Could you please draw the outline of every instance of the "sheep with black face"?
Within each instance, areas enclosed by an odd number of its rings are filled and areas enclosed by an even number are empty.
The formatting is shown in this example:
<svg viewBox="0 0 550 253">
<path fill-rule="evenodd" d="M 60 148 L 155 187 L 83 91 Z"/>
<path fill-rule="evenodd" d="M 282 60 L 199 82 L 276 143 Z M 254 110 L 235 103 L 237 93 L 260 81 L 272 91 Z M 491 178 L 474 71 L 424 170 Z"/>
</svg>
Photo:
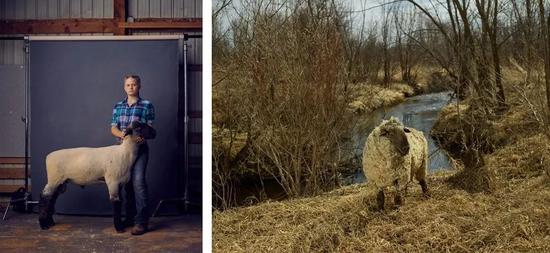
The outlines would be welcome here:
<svg viewBox="0 0 550 253">
<path fill-rule="evenodd" d="M 128 182 L 130 178 L 130 170 L 136 160 L 139 146 L 139 137 L 147 139 L 153 139 L 156 135 L 156 131 L 150 126 L 144 123 L 133 121 L 124 133 L 124 137 L 120 145 L 114 145 L 105 147 L 93 148 L 84 147 L 58 150 L 47 155 L 46 160 L 47 182 L 40 197 L 39 206 L 39 222 L 42 229 L 47 229 L 55 224 L 52 217 L 55 212 L 55 203 L 57 198 L 65 189 L 65 183 L 70 182 L 82 186 L 100 183 L 106 183 L 108 189 L 110 201 L 112 202 L 114 211 L 114 224 L 117 231 L 121 232 L 124 230 L 121 219 L 121 205 L 119 195 L 120 187 Z"/>
<path fill-rule="evenodd" d="M 377 202 L 379 210 L 384 209 L 385 196 L 384 191 L 390 186 L 394 186 L 396 191 L 394 201 L 397 206 L 402 204 L 402 195 L 407 189 L 408 185 L 414 178 L 418 181 L 425 196 L 429 195 L 426 180 L 428 161 L 428 146 L 427 141 L 422 132 L 411 128 L 404 127 L 402 123 L 393 116 L 389 120 L 385 120 L 369 134 L 363 152 L 363 170 L 369 184 L 378 189 Z"/>
</svg>

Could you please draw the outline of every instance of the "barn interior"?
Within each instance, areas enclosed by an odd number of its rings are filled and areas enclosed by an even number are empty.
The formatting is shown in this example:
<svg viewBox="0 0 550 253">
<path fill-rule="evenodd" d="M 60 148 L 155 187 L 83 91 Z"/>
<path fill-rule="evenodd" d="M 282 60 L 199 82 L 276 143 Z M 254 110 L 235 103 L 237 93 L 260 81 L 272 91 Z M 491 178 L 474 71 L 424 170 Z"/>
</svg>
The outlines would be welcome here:
<svg viewBox="0 0 550 253">
<path fill-rule="evenodd" d="M 0 121 L 3 125 L 0 129 L 0 207 L 1 215 L 0 248 L 3 252 L 36 251 L 54 251 L 55 246 L 64 246 L 67 250 L 159 252 L 200 251 L 201 239 L 202 154 L 202 0 L 0 0 Z M 103 146 L 112 139 L 107 130 L 95 130 L 101 137 L 75 142 L 62 142 L 55 145 L 41 145 L 52 141 L 46 138 L 48 133 L 39 131 L 44 124 L 57 121 L 62 113 L 45 113 L 37 98 L 42 94 L 62 102 L 55 108 L 71 108 L 65 105 L 79 100 L 70 100 L 63 92 L 74 93 L 73 78 L 50 79 L 41 83 L 42 78 L 71 76 L 71 73 L 61 74 L 64 67 L 58 64 L 59 74 L 52 71 L 56 59 L 85 57 L 98 66 L 107 65 L 105 72 L 113 60 L 99 60 L 96 53 L 117 47 L 131 48 L 119 43 L 142 43 L 143 52 L 150 52 L 146 43 L 169 44 L 164 50 L 169 67 L 143 64 L 128 71 L 148 70 L 151 74 L 144 81 L 145 96 L 155 97 L 161 107 L 171 112 L 164 116 L 167 129 L 173 129 L 169 135 L 176 139 L 172 147 L 170 164 L 155 172 L 161 161 L 154 162 L 148 166 L 149 183 L 154 195 L 151 201 L 151 231 L 138 239 L 128 233 L 116 234 L 107 207 L 93 210 L 81 203 L 109 200 L 104 185 L 82 188 L 74 187 L 67 190 L 82 202 L 61 195 L 58 212 L 54 217 L 58 225 L 47 231 L 42 231 L 38 225 L 35 202 L 45 183 L 43 153 L 51 149 L 81 146 Z M 115 71 L 108 75 L 91 65 L 83 73 L 93 76 L 89 82 L 109 82 L 118 87 L 120 92 L 111 97 L 122 97 L 122 84 L 108 79 L 121 73 Z M 162 79 L 162 73 L 171 74 L 170 85 L 152 85 Z M 90 50 L 87 43 L 103 47 L 84 56 L 75 55 Z M 50 48 L 40 48 L 40 44 L 55 43 L 60 50 L 55 52 Z M 151 145 L 164 146 L 162 140 L 153 140 Z M 168 188 L 160 186 L 167 178 L 171 180 Z M 100 100 L 106 100 L 98 92 L 95 96 Z M 64 135 L 60 133 L 50 136 L 54 139 Z M 173 96 L 173 100 L 163 99 L 167 95 Z M 49 90 L 49 94 L 42 93 L 41 88 Z M 109 108 L 117 101 L 110 101 Z M 89 129 L 96 129 L 100 122 Z M 148 79 L 151 85 L 145 89 Z M 137 58 L 141 52 L 134 52 Z M 39 115 L 49 115 L 40 119 Z"/>
</svg>

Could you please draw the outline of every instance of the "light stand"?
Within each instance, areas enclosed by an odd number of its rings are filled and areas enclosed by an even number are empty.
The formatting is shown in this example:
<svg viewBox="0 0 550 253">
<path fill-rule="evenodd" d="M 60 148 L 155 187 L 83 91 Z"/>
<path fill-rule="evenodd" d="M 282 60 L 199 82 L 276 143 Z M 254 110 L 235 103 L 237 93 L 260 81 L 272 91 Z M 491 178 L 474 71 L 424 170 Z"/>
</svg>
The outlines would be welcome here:
<svg viewBox="0 0 550 253">
<path fill-rule="evenodd" d="M 9 209 L 13 204 L 23 202 L 25 206 L 25 210 L 29 211 L 30 204 L 38 204 L 38 201 L 32 201 L 32 194 L 28 190 L 28 182 L 29 160 L 28 152 L 29 146 L 29 107 L 30 69 L 29 71 L 30 63 L 30 55 L 29 48 L 30 44 L 28 35 L 23 37 L 1 37 L 0 39 L 5 40 L 24 40 L 24 46 L 25 58 L 24 62 L 25 70 L 25 116 L 21 118 L 25 125 L 25 177 L 24 196 L 21 198 L 11 200 L 6 208 L 3 217 L 5 221 L 7 213 Z"/>
<path fill-rule="evenodd" d="M 189 198 L 189 168 L 188 155 L 189 151 L 188 146 L 188 125 L 189 121 L 188 108 L 188 64 L 187 55 L 188 47 L 187 42 L 189 38 L 202 38 L 202 35 L 194 35 L 184 34 L 184 38 L 179 40 L 178 44 L 180 56 L 178 58 L 180 62 L 180 76 L 183 75 L 183 115 L 178 111 L 178 115 L 183 117 L 184 124 L 183 125 L 183 132 L 179 139 L 183 139 L 183 162 L 184 172 L 184 182 L 183 197 L 164 199 L 160 200 L 155 209 L 152 215 L 152 218 L 156 216 L 161 206 L 165 203 L 170 203 L 177 204 L 178 208 L 183 203 L 184 212 L 187 212 L 190 205 L 199 206 L 201 204 L 191 202 Z M 183 52 L 180 50 L 183 49 Z"/>
</svg>

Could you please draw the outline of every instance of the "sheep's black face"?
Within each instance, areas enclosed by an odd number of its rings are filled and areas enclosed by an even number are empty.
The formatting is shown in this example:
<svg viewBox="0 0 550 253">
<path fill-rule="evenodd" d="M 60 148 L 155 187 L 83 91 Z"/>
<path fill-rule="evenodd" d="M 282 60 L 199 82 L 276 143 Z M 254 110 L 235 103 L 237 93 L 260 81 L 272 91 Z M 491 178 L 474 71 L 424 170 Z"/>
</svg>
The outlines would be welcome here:
<svg viewBox="0 0 550 253">
<path fill-rule="evenodd" d="M 404 155 L 408 154 L 410 147 L 409 143 L 406 136 L 406 132 L 410 132 L 410 130 L 401 126 L 390 126 L 386 125 L 388 126 L 382 128 L 381 132 L 381 136 L 386 138 L 392 143 L 396 150 L 399 154 Z"/>
<path fill-rule="evenodd" d="M 133 121 L 130 125 L 126 130 L 126 135 L 130 134 L 142 137 L 146 139 L 152 139 L 156 137 L 156 131 L 152 127 L 147 124 L 136 121 Z"/>
</svg>

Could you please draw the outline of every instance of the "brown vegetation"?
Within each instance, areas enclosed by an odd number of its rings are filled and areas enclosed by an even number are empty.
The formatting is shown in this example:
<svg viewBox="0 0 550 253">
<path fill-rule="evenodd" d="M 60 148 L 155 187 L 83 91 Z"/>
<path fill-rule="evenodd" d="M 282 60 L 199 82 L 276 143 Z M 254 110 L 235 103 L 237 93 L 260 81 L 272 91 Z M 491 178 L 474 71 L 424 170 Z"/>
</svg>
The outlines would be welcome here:
<svg viewBox="0 0 550 253">
<path fill-rule="evenodd" d="M 214 123 L 213 182 L 215 207 L 226 208 L 235 205 L 236 194 L 234 186 L 244 174 L 255 175 L 259 178 L 268 177 L 276 179 L 289 197 L 313 194 L 335 185 L 336 167 L 340 143 L 347 130 L 346 124 L 350 115 L 347 110 L 348 96 L 345 89 L 344 54 L 341 38 L 341 22 L 335 6 L 328 4 L 316 4 L 301 6 L 288 15 L 267 2 L 249 2 L 253 7 L 240 13 L 241 17 L 232 24 L 233 37 L 230 46 L 222 43 L 218 49 L 219 60 L 214 67 L 214 77 L 217 82 L 213 90 Z M 243 146 L 233 155 L 237 143 L 243 135 L 245 140 Z"/>
<path fill-rule="evenodd" d="M 222 30 L 217 17 L 223 13 L 222 7 L 214 12 L 214 65 L 213 104 L 214 112 L 213 195 L 216 208 L 224 209 L 237 206 L 235 186 L 243 176 L 276 179 L 288 196 L 294 197 L 314 195 L 337 186 L 338 164 L 343 156 L 341 147 L 353 122 L 353 112 L 369 112 L 375 108 L 399 102 L 407 95 L 420 93 L 428 84 L 430 90 L 445 89 L 451 85 L 460 102 L 455 107 L 447 109 L 432 134 L 465 168 L 450 179 L 455 185 L 472 192 L 491 192 L 497 189 L 495 175 L 488 169 L 486 156 L 513 142 L 509 138 L 522 139 L 512 130 L 501 131 L 503 126 L 548 132 L 550 124 L 550 52 L 548 4 L 541 0 L 518 1 L 508 0 L 383 1 L 380 6 L 382 16 L 375 22 L 365 25 L 365 14 L 359 26 L 340 1 L 306 0 L 280 3 L 242 0 L 242 5 L 226 32 Z M 421 66 L 436 66 L 436 71 L 421 81 Z M 522 117 L 523 122 L 512 125 L 513 117 Z M 513 75 L 502 69 L 515 68 Z M 227 0 L 219 6 L 226 7 Z"/>
<path fill-rule="evenodd" d="M 213 52 L 214 59 L 213 112 L 213 198 L 215 208 L 225 209 L 238 205 L 236 187 L 244 178 L 254 178 L 262 184 L 263 179 L 275 179 L 289 197 L 314 195 L 338 186 L 339 163 L 344 156 L 342 147 L 349 138 L 349 131 L 353 128 L 354 113 L 365 113 L 381 107 L 393 105 L 403 101 L 405 97 L 429 91 L 425 81 L 429 75 L 421 71 L 422 58 L 413 41 L 402 32 L 399 38 L 398 47 L 394 47 L 390 29 L 409 31 L 417 27 L 417 16 L 413 15 L 398 19 L 391 13 L 398 10 L 388 9 L 386 23 L 381 26 L 375 25 L 356 34 L 351 25 L 352 20 L 345 8 L 339 2 L 318 0 L 300 1 L 279 5 L 269 1 L 241 1 L 248 7 L 239 11 L 227 30 L 223 33 L 218 17 L 230 1 L 221 1 L 214 17 Z M 376 34 L 385 34 L 387 41 L 378 41 Z"/>
<path fill-rule="evenodd" d="M 352 185 L 314 197 L 264 203 L 256 206 L 234 209 L 222 212 L 214 212 L 213 223 L 213 252 L 446 252 L 548 252 L 550 247 L 550 138 L 543 132 L 544 126 L 536 122 L 530 107 L 520 102 L 522 96 L 512 93 L 509 97 L 512 107 L 503 116 L 493 119 L 485 119 L 484 123 L 491 131 L 479 131 L 456 133 L 458 112 L 466 119 L 471 109 L 465 102 L 458 105 L 452 104 L 441 112 L 438 129 L 448 129 L 440 133 L 456 144 L 447 147 L 461 147 L 460 142 L 467 141 L 466 135 L 484 134 L 485 141 L 480 155 L 484 165 L 478 171 L 486 171 L 488 177 L 480 180 L 472 175 L 461 160 L 454 160 L 456 170 L 430 175 L 428 183 L 431 191 L 431 198 L 423 199 L 419 187 L 412 187 L 406 202 L 401 208 L 381 213 L 376 211 L 376 197 L 374 192 L 370 192 L 366 184 Z M 461 159 L 460 150 L 451 148 L 453 156 Z M 491 187 L 486 189 L 488 181 Z"/>
</svg>

